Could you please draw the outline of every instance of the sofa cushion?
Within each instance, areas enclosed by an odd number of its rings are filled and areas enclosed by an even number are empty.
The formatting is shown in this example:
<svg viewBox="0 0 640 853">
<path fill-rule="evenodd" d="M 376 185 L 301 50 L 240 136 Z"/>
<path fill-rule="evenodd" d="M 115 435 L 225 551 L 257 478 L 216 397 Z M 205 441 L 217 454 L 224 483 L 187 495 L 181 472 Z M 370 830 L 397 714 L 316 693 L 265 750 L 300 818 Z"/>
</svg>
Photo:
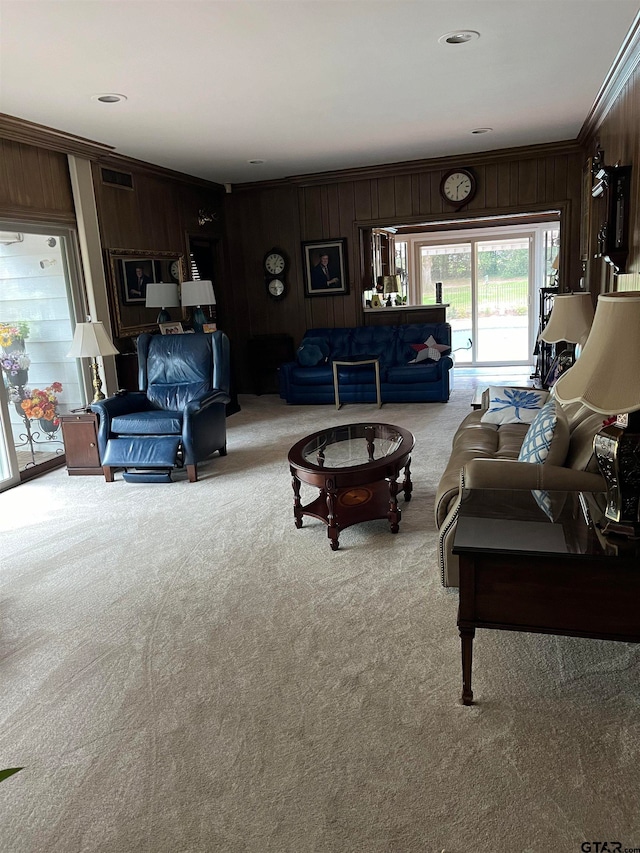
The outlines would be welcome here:
<svg viewBox="0 0 640 853">
<path fill-rule="evenodd" d="M 424 361 L 418 364 L 411 364 L 394 367 L 388 369 L 384 377 L 384 381 L 391 383 L 404 384 L 412 384 L 436 381 L 439 375 L 440 368 L 433 362 Z"/>
<path fill-rule="evenodd" d="M 297 353 L 297 358 L 300 365 L 309 367 L 318 365 L 326 361 L 330 351 L 329 345 L 326 338 L 318 336 L 310 336 L 303 339 Z"/>
<path fill-rule="evenodd" d="M 548 392 L 534 389 L 516 388 L 490 386 L 488 397 L 488 406 L 481 419 L 483 423 L 503 424 L 512 423 L 530 424 L 541 409 L 549 396 Z"/>
<path fill-rule="evenodd" d="M 544 463 L 559 465 L 564 464 L 569 446 L 569 428 L 567 418 L 561 406 L 552 396 L 538 413 L 530 425 L 524 439 L 518 458 L 521 462 Z"/>
</svg>

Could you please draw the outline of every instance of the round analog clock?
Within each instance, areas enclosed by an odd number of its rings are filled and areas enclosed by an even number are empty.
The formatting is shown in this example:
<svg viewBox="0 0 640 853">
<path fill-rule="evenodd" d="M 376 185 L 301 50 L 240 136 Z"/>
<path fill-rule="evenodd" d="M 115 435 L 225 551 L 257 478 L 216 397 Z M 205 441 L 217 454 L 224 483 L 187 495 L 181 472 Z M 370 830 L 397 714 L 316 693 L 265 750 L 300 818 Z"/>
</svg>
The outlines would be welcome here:
<svg viewBox="0 0 640 853">
<path fill-rule="evenodd" d="M 274 299 L 280 299 L 284 297 L 286 288 L 283 280 L 277 277 L 270 279 L 267 283 L 267 293 Z"/>
<path fill-rule="evenodd" d="M 474 175 L 469 169 L 459 168 L 448 171 L 443 177 L 440 186 L 440 193 L 444 200 L 452 204 L 461 205 L 467 203 L 474 197 L 476 190 L 476 180 Z"/>
<path fill-rule="evenodd" d="M 180 263 L 177 259 L 171 263 L 170 268 L 170 273 L 173 279 L 179 282 L 180 276 Z"/>
<path fill-rule="evenodd" d="M 284 273 L 286 266 L 286 261 L 283 252 L 278 249 L 274 248 L 266 254 L 263 263 L 266 274 L 276 276 L 282 275 Z"/>
</svg>

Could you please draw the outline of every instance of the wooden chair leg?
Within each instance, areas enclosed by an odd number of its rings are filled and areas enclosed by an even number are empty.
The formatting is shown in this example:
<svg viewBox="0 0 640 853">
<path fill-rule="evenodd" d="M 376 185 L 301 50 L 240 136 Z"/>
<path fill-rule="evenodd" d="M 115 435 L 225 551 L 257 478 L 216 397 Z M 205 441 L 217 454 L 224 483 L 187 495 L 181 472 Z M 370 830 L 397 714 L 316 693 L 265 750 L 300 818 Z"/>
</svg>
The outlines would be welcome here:
<svg viewBox="0 0 640 853">
<path fill-rule="evenodd" d="M 114 482 L 114 469 L 110 466 L 103 466 L 103 471 L 105 478 L 105 482 Z"/>
<path fill-rule="evenodd" d="M 195 464 L 186 466 L 188 475 L 189 482 L 197 482 L 197 467 Z"/>
</svg>

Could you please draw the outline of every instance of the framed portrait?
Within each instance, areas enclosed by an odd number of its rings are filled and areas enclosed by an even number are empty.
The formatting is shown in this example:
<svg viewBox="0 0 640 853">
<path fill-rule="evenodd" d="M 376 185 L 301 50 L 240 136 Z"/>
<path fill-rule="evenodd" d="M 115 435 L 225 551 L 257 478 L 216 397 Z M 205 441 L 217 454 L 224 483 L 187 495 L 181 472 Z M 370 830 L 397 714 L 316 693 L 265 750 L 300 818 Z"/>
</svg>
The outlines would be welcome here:
<svg viewBox="0 0 640 853">
<path fill-rule="evenodd" d="M 340 238 L 331 240 L 317 241 L 306 241 L 302 243 L 304 276 L 305 282 L 305 297 L 340 295 L 345 295 L 349 293 L 349 287 L 346 252 L 346 238 Z"/>
<path fill-rule="evenodd" d="M 160 331 L 162 335 L 182 334 L 184 330 L 181 322 L 168 322 L 159 324 Z"/>
<path fill-rule="evenodd" d="M 150 332 L 157 329 L 157 308 L 146 308 L 146 288 L 149 283 L 168 282 L 182 283 L 184 276 L 184 257 L 177 253 L 135 250 L 113 249 L 106 251 L 106 266 L 108 274 L 109 296 L 117 337 L 135 336 L 143 332 Z"/>
<path fill-rule="evenodd" d="M 217 331 L 217 324 L 215 323 L 207 323 L 203 324 L 202 329 L 203 333 L 212 333 L 216 331 Z"/>
</svg>

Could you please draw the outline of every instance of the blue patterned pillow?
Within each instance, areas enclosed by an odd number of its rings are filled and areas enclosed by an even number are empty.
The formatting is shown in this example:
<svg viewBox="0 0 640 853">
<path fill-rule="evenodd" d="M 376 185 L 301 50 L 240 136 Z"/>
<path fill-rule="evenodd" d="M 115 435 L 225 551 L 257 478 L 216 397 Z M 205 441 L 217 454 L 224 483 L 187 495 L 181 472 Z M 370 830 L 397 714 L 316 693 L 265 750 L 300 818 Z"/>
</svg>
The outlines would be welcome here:
<svg viewBox="0 0 640 853">
<path fill-rule="evenodd" d="M 491 386 L 488 390 L 488 406 L 481 418 L 482 423 L 502 424 L 507 423 L 521 423 L 530 424 L 541 409 L 549 396 L 548 392 L 534 389 L 525 389 L 495 386 Z"/>
<path fill-rule="evenodd" d="M 569 447 L 569 428 L 567 419 L 563 409 L 556 399 L 552 397 L 548 401 L 538 413 L 530 425 L 520 450 L 518 462 L 545 463 L 560 465 L 564 463 Z"/>
</svg>

